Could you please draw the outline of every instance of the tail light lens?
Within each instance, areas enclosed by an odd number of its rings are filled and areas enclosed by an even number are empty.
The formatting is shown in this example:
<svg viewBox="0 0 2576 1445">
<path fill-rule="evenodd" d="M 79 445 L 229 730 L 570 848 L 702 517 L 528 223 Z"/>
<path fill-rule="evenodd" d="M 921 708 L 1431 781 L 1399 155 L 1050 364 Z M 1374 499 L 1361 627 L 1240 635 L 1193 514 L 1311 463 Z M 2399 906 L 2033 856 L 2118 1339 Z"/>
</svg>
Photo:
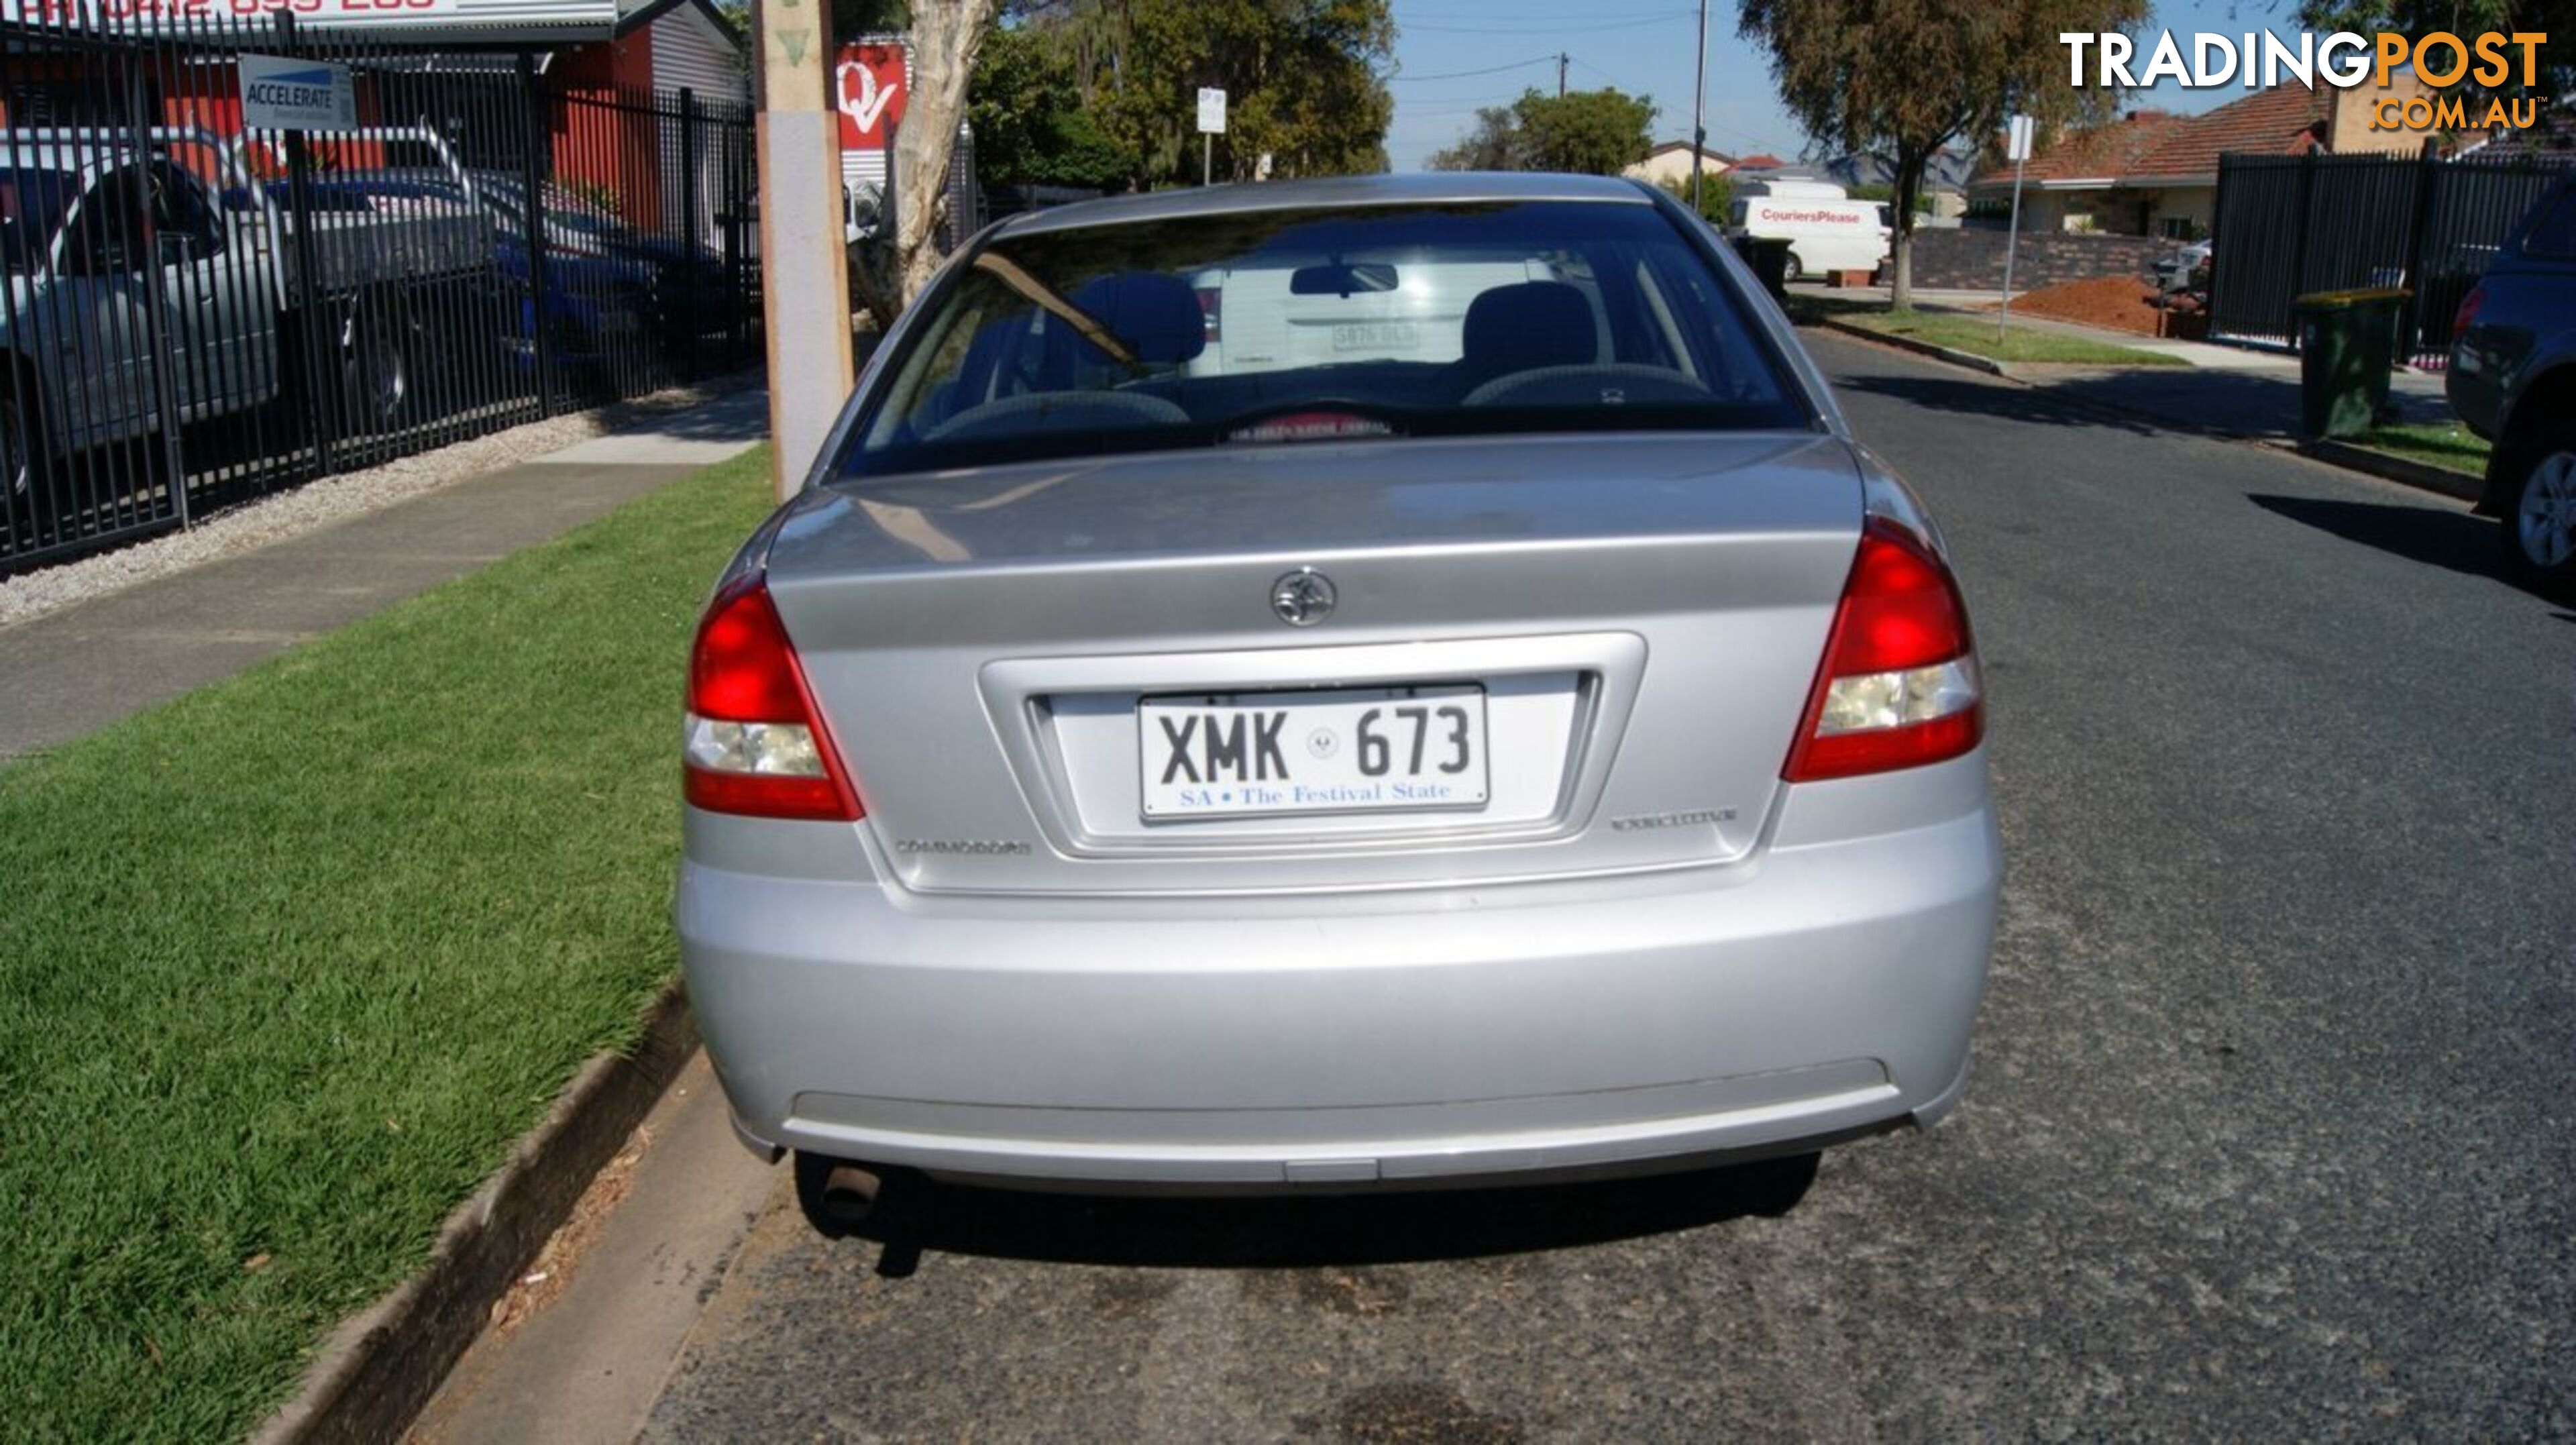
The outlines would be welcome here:
<svg viewBox="0 0 2576 1445">
<path fill-rule="evenodd" d="M 754 572 L 720 589 L 700 622 L 691 660 L 685 727 L 684 796 L 691 805 L 712 811 L 771 818 L 854 821 L 862 817 L 861 805 L 838 758 L 761 574 Z"/>
<path fill-rule="evenodd" d="M 1195 294 L 1203 316 L 1205 342 L 1214 343 L 1221 341 L 1222 288 L 1217 287 L 1196 287 Z"/>
<path fill-rule="evenodd" d="M 1887 520 L 1872 516 L 1865 526 L 1799 734 L 1783 773 L 1787 781 L 1804 783 L 1936 763 L 1968 753 L 1982 738 L 1981 684 L 1964 604 L 1949 569 L 1919 536 Z"/>
<path fill-rule="evenodd" d="M 2482 286 L 2472 288 L 2463 299 L 2455 313 L 2451 335 L 2455 341 L 2464 335 L 2472 325 L 2483 304 L 2484 295 Z"/>
</svg>

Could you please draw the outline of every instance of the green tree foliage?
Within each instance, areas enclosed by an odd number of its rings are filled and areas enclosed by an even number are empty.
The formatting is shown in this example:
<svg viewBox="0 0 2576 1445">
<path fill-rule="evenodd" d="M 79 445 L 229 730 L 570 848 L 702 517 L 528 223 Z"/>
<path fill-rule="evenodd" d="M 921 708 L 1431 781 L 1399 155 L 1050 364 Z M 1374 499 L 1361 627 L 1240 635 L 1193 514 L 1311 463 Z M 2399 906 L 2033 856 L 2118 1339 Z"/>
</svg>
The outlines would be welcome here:
<svg viewBox="0 0 2576 1445">
<path fill-rule="evenodd" d="M 1910 251 L 1917 198 L 1929 158 L 1956 136 L 1991 136 L 2015 107 L 2036 116 L 2042 134 L 2107 113 L 2117 101 L 2111 92 L 2069 85 L 2062 32 L 2126 30 L 2147 18 L 2148 0 L 1739 0 L 1739 34 L 1766 49 L 1783 101 L 1817 143 L 1831 149 L 1889 156 L 1895 166 L 1895 303 L 1910 304 Z"/>
<path fill-rule="evenodd" d="M 1697 212 L 1704 220 L 1722 227 L 1728 223 L 1733 196 L 1731 179 L 1723 172 L 1708 172 L 1701 177 L 1701 197 Z M 1691 202 L 1691 180 L 1687 175 L 1659 183 L 1662 189 L 1689 208 Z"/>
<path fill-rule="evenodd" d="M 2565 0 L 2304 0 L 2297 9 L 2300 25 L 2315 32 L 2349 31 L 2364 34 L 2391 30 L 2414 38 L 2445 31 L 2465 40 L 2486 32 L 2540 32 L 2550 38 L 2537 52 L 2541 71 L 2537 85 L 2523 85 L 2519 49 L 2507 50 L 2517 69 L 2504 85 L 2479 87 L 2473 77 L 2465 77 L 2452 92 L 2509 97 L 2558 97 L 2563 105 L 2576 89 L 2576 10 Z"/>
<path fill-rule="evenodd" d="M 1850 199 L 1857 200 L 1894 202 L 1895 196 L 1895 187 L 1885 183 L 1865 183 L 1847 187 L 1847 194 Z M 1932 210 L 1932 200 L 1929 194 L 1918 192 L 1913 199 L 1913 211 L 1919 215 L 1929 215 Z"/>
<path fill-rule="evenodd" d="M 836 44 L 867 34 L 907 32 L 910 28 L 911 16 L 908 0 L 830 0 Z"/>
<path fill-rule="evenodd" d="M 1628 96 L 1614 87 L 1552 96 L 1529 89 L 1510 107 L 1480 109 L 1477 124 L 1458 144 L 1435 154 L 1428 163 L 1435 170 L 1540 170 L 1612 175 L 1644 159 L 1651 148 L 1649 130 L 1657 109 L 1649 96 Z"/>
<path fill-rule="evenodd" d="M 1380 75 L 1392 56 L 1395 30 L 1388 0 L 1029 0 L 1015 9 L 1017 25 L 1070 83 L 1075 106 L 1106 144 L 1126 159 L 1125 181 L 1140 188 L 1198 180 L 1202 154 L 1196 127 L 1196 91 L 1212 85 L 1228 92 L 1227 132 L 1213 142 L 1214 174 L 1224 180 L 1372 172 L 1386 168 L 1384 139 L 1394 106 Z"/>
<path fill-rule="evenodd" d="M 1107 190 L 1124 186 L 1137 169 L 1134 155 L 1110 139 L 1082 103 L 1072 53 L 1029 26 L 1004 26 L 987 38 L 970 85 L 969 106 L 979 178 L 987 184 L 1035 184 Z"/>
<path fill-rule="evenodd" d="M 1529 90 L 1515 104 L 1524 151 L 1532 169 L 1610 175 L 1643 160 L 1651 149 L 1650 128 L 1657 110 L 1650 97 L 1627 95 L 1614 87 L 1570 92 L 1558 98 Z"/>
<path fill-rule="evenodd" d="M 1511 107 L 1483 107 L 1478 109 L 1476 123 L 1456 144 L 1436 152 L 1426 161 L 1429 169 L 1453 171 L 1498 171 L 1522 168 L 1516 110 Z"/>
</svg>

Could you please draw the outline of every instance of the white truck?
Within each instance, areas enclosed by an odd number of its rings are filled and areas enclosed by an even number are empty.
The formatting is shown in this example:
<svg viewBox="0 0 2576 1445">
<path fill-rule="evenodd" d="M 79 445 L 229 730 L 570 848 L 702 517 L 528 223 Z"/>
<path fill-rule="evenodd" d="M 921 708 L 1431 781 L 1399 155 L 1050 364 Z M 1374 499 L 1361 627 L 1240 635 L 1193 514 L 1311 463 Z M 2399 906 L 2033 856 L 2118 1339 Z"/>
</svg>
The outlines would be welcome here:
<svg viewBox="0 0 2576 1445">
<path fill-rule="evenodd" d="M 1736 182 L 1730 217 L 1731 228 L 1758 238 L 1787 240 L 1790 244 L 1785 279 L 1793 281 L 1808 273 L 1874 269 L 1890 254 L 1892 231 L 1887 209 L 1882 203 L 1852 200 L 1842 185 L 1814 180 L 1749 178 Z"/>
<path fill-rule="evenodd" d="M 318 366 L 344 435 L 394 423 L 413 394 L 424 294 L 489 274 L 493 235 L 459 169 L 465 203 L 408 206 L 395 215 L 361 197 L 312 187 L 309 288 L 282 185 L 264 185 L 249 174 L 244 147 L 199 130 L 153 129 L 140 140 L 127 130 L 28 129 L 0 139 L 0 271 L 7 278 L 6 309 L 0 312 L 0 441 L 12 495 L 23 495 L 51 460 L 266 404 L 298 381 L 297 342 L 309 333 L 323 349 Z M 417 142 L 455 166 L 444 141 L 424 129 L 392 128 L 335 135 L 337 143 Z M 220 190 L 201 181 L 200 170 L 222 177 Z"/>
</svg>

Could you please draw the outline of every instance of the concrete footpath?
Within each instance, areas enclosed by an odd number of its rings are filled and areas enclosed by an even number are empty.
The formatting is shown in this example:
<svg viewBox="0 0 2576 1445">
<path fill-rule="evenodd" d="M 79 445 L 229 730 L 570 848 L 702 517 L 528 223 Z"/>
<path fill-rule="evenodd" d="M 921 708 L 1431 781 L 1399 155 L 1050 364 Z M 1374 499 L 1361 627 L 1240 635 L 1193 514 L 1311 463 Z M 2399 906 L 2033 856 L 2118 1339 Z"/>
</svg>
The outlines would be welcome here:
<svg viewBox="0 0 2576 1445">
<path fill-rule="evenodd" d="M 767 434 L 766 393 L 751 389 L 529 461 L 460 481 L 365 514 L 253 548 L 0 631 L 0 763 L 56 746 L 240 670 L 295 645 L 594 519 L 642 493 L 748 449 Z"/>
<path fill-rule="evenodd" d="M 2013 327 L 2154 353 L 2180 365 L 2125 366 L 2006 363 L 1999 373 L 2076 402 L 2112 408 L 2152 420 L 2164 428 L 2217 437 L 2294 443 L 2300 436 L 2301 359 L 2286 351 L 2144 336 L 2017 311 L 2010 318 Z M 2443 422 L 2453 418 L 2440 371 L 2401 369 L 2392 374 L 2390 401 L 2400 420 L 2410 423 Z M 1992 319 L 1994 298 L 1991 292 L 1930 292 L 1916 295 L 1918 309 Z M 1885 297 L 1884 288 L 1823 294 Z"/>
</svg>

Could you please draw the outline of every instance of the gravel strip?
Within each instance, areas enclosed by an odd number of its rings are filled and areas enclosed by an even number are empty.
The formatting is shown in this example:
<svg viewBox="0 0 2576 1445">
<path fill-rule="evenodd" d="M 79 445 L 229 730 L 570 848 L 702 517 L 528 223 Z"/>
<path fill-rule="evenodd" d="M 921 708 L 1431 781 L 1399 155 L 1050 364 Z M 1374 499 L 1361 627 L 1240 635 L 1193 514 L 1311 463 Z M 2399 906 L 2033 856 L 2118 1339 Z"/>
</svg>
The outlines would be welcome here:
<svg viewBox="0 0 2576 1445">
<path fill-rule="evenodd" d="M 510 465 L 538 459 L 596 437 L 638 428 L 724 396 L 761 386 L 762 372 L 751 370 L 582 412 L 569 413 L 400 459 L 368 470 L 321 478 L 225 511 L 195 527 L 0 580 L 0 628 L 9 627 L 208 562 L 383 508 L 446 485 Z"/>
</svg>

